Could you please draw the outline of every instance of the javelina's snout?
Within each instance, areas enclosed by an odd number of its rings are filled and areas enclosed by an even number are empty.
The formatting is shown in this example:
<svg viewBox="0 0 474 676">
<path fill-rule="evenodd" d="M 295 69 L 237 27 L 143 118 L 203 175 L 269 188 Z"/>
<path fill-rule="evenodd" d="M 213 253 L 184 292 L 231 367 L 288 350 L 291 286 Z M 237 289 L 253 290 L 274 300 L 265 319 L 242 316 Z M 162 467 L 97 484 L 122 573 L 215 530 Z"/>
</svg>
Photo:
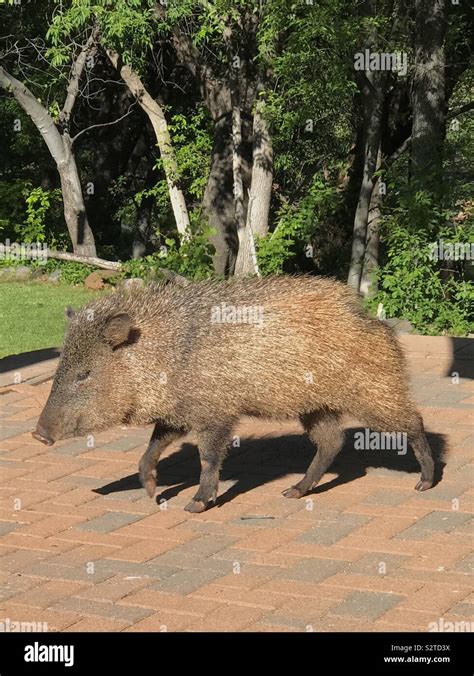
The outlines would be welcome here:
<svg viewBox="0 0 474 676">
<path fill-rule="evenodd" d="M 38 423 L 35 430 L 32 433 L 32 435 L 35 439 L 48 446 L 53 445 L 54 441 L 51 437 L 50 433 L 39 423 Z"/>
</svg>

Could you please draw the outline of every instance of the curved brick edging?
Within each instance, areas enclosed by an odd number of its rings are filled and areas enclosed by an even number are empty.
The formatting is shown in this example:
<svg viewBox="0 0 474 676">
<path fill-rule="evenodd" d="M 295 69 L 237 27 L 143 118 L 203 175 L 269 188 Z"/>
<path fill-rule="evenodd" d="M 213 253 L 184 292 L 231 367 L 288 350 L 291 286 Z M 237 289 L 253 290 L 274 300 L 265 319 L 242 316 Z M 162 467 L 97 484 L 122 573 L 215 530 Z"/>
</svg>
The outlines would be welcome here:
<svg viewBox="0 0 474 676">
<path fill-rule="evenodd" d="M 24 383 L 39 379 L 43 380 L 53 374 L 57 367 L 59 359 L 60 349 L 55 347 L 42 349 L 11 356 L 0 359 L 0 387 L 5 387 L 10 385 Z"/>
</svg>

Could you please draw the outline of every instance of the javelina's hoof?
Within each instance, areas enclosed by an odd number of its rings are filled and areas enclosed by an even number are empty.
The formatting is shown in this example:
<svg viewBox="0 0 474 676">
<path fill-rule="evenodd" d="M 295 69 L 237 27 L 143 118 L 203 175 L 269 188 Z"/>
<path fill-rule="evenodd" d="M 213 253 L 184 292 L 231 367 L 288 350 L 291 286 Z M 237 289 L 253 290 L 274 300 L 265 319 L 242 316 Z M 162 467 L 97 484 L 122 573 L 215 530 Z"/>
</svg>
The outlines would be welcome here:
<svg viewBox="0 0 474 676">
<path fill-rule="evenodd" d="M 149 497 L 152 498 L 154 497 L 157 486 L 156 481 L 153 477 L 147 479 L 144 483 L 144 487 Z"/>
<path fill-rule="evenodd" d="M 140 468 L 139 474 L 140 482 L 150 498 L 153 498 L 157 487 L 157 477 L 156 470 L 150 471 L 144 471 Z"/>
<path fill-rule="evenodd" d="M 294 498 L 296 499 L 302 497 L 303 493 L 296 487 L 291 487 L 283 491 L 282 495 L 287 498 Z"/>
<path fill-rule="evenodd" d="M 208 505 L 200 501 L 193 500 L 187 504 L 184 509 L 189 512 L 194 513 L 200 513 L 204 512 L 207 508 Z"/>
<path fill-rule="evenodd" d="M 416 490 L 420 492 L 426 491 L 432 487 L 432 482 L 425 480 L 421 480 L 416 484 L 415 489 Z"/>
</svg>

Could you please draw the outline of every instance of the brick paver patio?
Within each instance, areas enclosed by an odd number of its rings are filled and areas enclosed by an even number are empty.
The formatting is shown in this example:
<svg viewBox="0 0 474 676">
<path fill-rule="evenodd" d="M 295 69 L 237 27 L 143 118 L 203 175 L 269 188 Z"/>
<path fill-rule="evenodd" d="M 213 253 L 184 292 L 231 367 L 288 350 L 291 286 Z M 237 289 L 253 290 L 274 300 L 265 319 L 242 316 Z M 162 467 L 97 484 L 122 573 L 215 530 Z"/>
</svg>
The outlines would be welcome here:
<svg viewBox="0 0 474 676">
<path fill-rule="evenodd" d="M 136 467 L 152 429 L 117 429 L 97 435 L 93 449 L 82 439 L 67 440 L 48 449 L 30 436 L 50 387 L 54 353 L 37 365 L 4 360 L 0 394 L 0 620 L 46 623 L 49 630 L 72 631 L 377 631 L 428 630 L 433 622 L 474 622 L 473 564 L 474 460 L 474 339 L 432 338 L 401 336 L 409 357 L 414 395 L 420 405 L 438 465 L 439 484 L 421 495 L 413 490 L 419 471 L 412 454 L 402 457 L 391 451 L 353 451 L 353 430 L 348 432 L 345 449 L 313 494 L 301 500 L 286 500 L 280 493 L 305 471 L 312 452 L 298 425 L 244 420 L 237 431 L 242 444 L 231 451 L 223 469 L 218 506 L 198 516 L 182 511 L 197 488 L 199 462 L 192 436 L 171 446 L 160 462 L 158 502 L 150 500 L 139 486 Z"/>
</svg>

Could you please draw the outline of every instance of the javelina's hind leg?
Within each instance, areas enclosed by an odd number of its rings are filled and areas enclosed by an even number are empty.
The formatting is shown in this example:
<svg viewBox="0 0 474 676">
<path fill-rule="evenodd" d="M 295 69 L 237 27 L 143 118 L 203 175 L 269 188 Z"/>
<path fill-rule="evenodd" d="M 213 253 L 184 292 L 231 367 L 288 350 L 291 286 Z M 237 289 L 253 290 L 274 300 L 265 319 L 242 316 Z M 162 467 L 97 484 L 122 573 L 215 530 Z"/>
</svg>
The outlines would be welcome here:
<svg viewBox="0 0 474 676">
<path fill-rule="evenodd" d="M 415 489 L 421 492 L 427 490 L 433 486 L 434 480 L 434 463 L 430 447 L 427 440 L 427 439 L 422 426 L 420 433 L 410 437 L 410 441 L 415 455 L 421 467 L 421 474 L 420 481 L 416 484 Z"/>
<path fill-rule="evenodd" d="M 146 490 L 149 497 L 153 498 L 157 485 L 157 464 L 161 454 L 168 444 L 178 437 L 182 436 L 185 432 L 157 423 L 156 423 L 147 449 L 140 461 L 139 466 L 139 476 L 141 484 Z"/>
<path fill-rule="evenodd" d="M 203 430 L 198 433 L 198 443 L 201 466 L 200 484 L 198 491 L 191 502 L 186 505 L 185 510 L 190 512 L 197 513 L 203 512 L 211 501 L 215 502 L 217 495 L 220 470 L 224 459 L 232 425 L 228 425 L 210 428 Z"/>
<path fill-rule="evenodd" d="M 317 447 L 316 453 L 303 479 L 296 485 L 284 491 L 283 496 L 290 498 L 299 498 L 306 494 L 312 487 L 318 483 L 341 449 L 344 441 L 344 432 L 341 426 L 340 414 L 334 412 L 317 411 L 301 417 L 301 421 L 310 439 Z"/>
</svg>

